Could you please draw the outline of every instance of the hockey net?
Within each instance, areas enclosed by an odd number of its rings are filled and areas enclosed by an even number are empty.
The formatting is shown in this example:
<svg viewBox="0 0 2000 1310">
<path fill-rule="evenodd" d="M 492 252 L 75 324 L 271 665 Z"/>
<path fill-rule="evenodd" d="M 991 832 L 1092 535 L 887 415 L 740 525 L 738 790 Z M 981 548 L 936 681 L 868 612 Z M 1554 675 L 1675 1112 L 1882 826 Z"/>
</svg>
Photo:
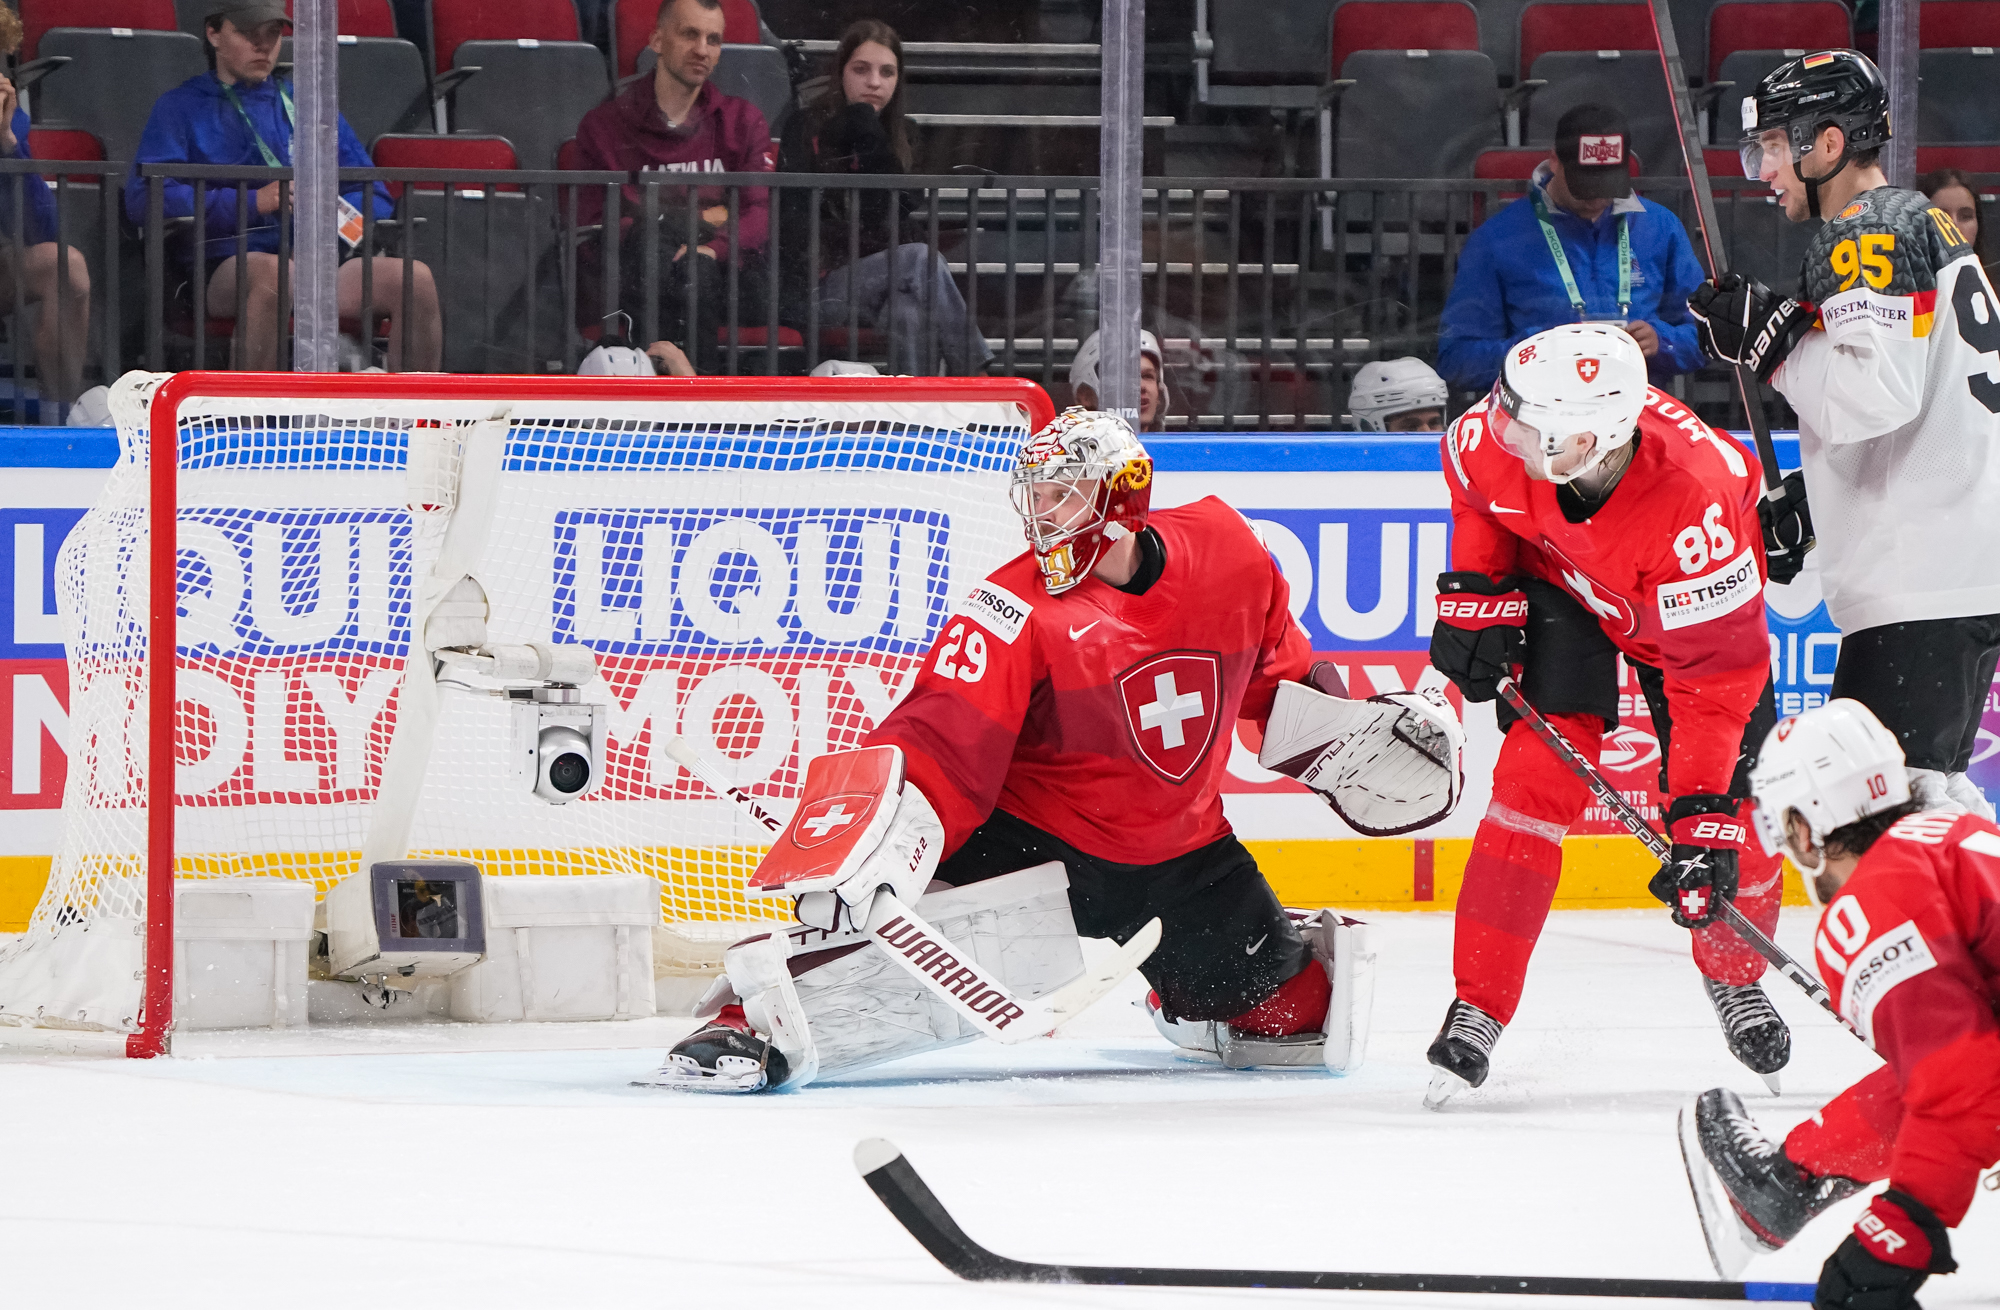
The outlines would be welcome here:
<svg viewBox="0 0 2000 1310">
<path fill-rule="evenodd" d="M 196 374 L 127 376 L 113 390 L 121 453 L 101 498 L 66 541 L 56 566 L 71 688 L 70 763 L 59 852 L 26 934 L 0 950 L 0 1024 L 130 1032 L 132 1054 L 157 1051 L 171 1008 L 171 880 L 261 875 L 310 880 L 320 894 L 361 867 L 363 849 L 393 798 L 415 796 L 407 853 L 472 858 L 489 875 L 647 872 L 661 882 L 663 922 L 724 941 L 785 908 L 747 900 L 741 890 L 769 835 L 673 763 L 661 748 L 672 733 L 779 815 L 789 814 L 810 757 L 856 744 L 901 694 L 950 607 L 969 585 L 1022 548 L 1005 481 L 1023 436 L 1051 417 L 1047 396 L 1028 383 L 978 379 L 613 379 Z M 588 646 L 601 672 L 582 697 L 606 705 L 610 729 L 601 788 L 564 806 L 540 802 L 510 769 L 508 705 L 439 679 L 434 724 L 401 713 L 406 661 L 423 647 L 441 558 L 473 550 L 489 642 Z M 428 760 L 412 783 L 400 762 L 385 788 L 384 764 L 399 733 L 428 732 Z M 154 550 L 156 524 L 173 514 L 175 554 Z M 167 622 L 176 629 L 171 661 L 151 640 Z"/>
</svg>

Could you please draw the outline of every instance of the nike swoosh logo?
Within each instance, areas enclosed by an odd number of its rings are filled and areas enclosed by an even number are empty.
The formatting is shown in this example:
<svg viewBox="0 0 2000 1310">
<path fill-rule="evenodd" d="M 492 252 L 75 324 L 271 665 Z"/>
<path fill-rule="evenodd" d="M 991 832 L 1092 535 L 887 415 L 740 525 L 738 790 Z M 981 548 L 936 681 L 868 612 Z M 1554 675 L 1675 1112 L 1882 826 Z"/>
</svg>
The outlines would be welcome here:
<svg viewBox="0 0 2000 1310">
<path fill-rule="evenodd" d="M 1260 937 L 1257 943 L 1245 948 L 1246 954 L 1254 956 L 1268 939 L 1268 931 L 1264 936 Z"/>
<path fill-rule="evenodd" d="M 1496 514 L 1525 514 L 1524 510 L 1502 507 L 1495 502 L 1489 501 L 1489 505 L 1492 512 Z"/>
<path fill-rule="evenodd" d="M 1079 629 L 1074 627 L 1068 629 L 1070 638 L 1074 641 L 1078 639 L 1104 620 L 1100 619 Z"/>
</svg>

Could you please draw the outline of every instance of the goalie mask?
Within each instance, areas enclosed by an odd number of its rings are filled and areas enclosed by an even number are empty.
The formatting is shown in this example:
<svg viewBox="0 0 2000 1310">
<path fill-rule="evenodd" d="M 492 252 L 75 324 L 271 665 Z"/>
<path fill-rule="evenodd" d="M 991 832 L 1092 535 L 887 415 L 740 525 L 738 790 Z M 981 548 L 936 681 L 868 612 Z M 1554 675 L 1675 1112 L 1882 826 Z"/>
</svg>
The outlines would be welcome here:
<svg viewBox="0 0 2000 1310">
<path fill-rule="evenodd" d="M 1026 442 L 1012 476 L 1010 498 L 1024 525 L 1024 535 L 1037 560 L 1048 594 L 1062 594 L 1087 577 L 1107 549 L 1118 539 L 1144 528 L 1148 514 L 1153 468 L 1151 458 L 1123 418 L 1072 406 Z"/>
<path fill-rule="evenodd" d="M 1648 394 L 1648 377 L 1644 354 L 1635 340 L 1620 327 L 1603 323 L 1565 324 L 1537 333 L 1509 349 L 1488 403 L 1487 424 L 1495 439 L 1528 465 L 1532 477 L 1554 483 L 1569 483 L 1594 471 L 1613 451 L 1631 442 Z"/>
</svg>

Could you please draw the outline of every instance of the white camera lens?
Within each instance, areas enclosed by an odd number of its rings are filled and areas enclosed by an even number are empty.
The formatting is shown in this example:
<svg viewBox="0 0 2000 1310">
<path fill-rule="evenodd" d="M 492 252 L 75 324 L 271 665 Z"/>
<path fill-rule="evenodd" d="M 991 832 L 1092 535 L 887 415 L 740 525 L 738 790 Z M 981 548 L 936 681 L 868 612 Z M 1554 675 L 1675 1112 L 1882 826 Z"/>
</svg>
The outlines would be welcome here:
<svg viewBox="0 0 2000 1310">
<path fill-rule="evenodd" d="M 568 727 L 556 726 L 543 729 L 539 734 L 536 794 L 552 803 L 563 803 L 573 798 L 590 784 L 592 769 L 589 743 L 583 735 Z"/>
</svg>

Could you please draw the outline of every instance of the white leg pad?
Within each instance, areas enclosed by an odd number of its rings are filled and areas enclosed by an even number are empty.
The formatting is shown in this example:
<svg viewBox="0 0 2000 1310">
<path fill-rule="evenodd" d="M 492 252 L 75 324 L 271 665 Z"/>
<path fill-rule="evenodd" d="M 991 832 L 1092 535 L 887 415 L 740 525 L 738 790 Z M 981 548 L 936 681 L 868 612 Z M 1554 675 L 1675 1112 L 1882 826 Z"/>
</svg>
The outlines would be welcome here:
<svg viewBox="0 0 2000 1310">
<path fill-rule="evenodd" d="M 786 1087 L 965 1042 L 980 1034 L 944 1001 L 871 943 L 793 973 L 790 959 L 782 960 L 783 980 L 772 977 L 767 957 L 788 944 L 776 934 L 732 947 L 724 966 L 752 1026 L 770 1037 L 794 1067 Z M 1052 862 L 967 886 L 927 893 L 915 907 L 948 941 L 1025 998 L 1041 997 L 1080 975 L 1084 965 L 1067 894 L 1067 877 L 1061 863 Z M 741 959 L 748 972 L 739 978 L 737 950 L 752 947 Z"/>
<path fill-rule="evenodd" d="M 1301 933 L 1316 959 L 1326 968 L 1331 986 L 1331 996 L 1325 1026 L 1324 1064 L 1331 1072 L 1344 1074 L 1358 1070 L 1364 1062 L 1371 1021 L 1374 986 L 1375 956 L 1366 923 L 1324 908 L 1301 926 Z"/>
</svg>

